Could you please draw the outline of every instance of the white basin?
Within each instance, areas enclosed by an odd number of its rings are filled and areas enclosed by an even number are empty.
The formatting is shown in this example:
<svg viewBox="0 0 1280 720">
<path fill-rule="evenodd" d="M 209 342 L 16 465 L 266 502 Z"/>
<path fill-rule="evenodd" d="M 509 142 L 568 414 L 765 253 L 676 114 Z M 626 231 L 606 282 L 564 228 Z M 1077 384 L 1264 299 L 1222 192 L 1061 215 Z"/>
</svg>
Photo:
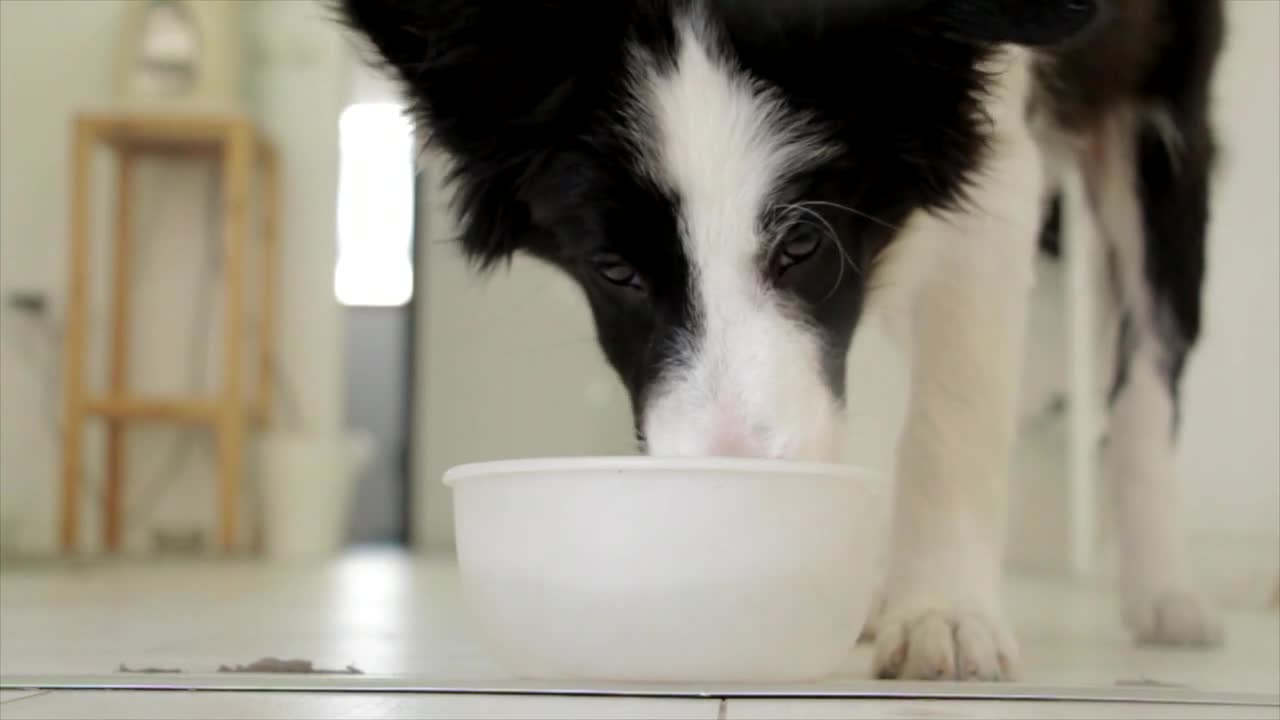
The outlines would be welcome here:
<svg viewBox="0 0 1280 720">
<path fill-rule="evenodd" d="M 620 457 L 506 461 L 459 466 L 446 473 L 444 482 L 453 487 L 459 563 L 469 615 L 496 657 L 516 675 L 533 679 L 573 679 L 642 682 L 785 682 L 818 680 L 831 674 L 847 657 L 867 616 L 874 584 L 876 484 L 863 470 L 845 466 L 734 459 L 676 459 Z"/>
</svg>

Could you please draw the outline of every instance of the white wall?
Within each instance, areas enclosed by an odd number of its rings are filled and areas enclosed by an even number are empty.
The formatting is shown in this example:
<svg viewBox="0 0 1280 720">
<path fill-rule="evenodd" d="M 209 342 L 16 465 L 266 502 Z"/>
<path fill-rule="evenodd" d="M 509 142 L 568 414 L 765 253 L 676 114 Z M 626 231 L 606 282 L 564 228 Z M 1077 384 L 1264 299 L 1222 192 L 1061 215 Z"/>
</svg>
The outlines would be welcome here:
<svg viewBox="0 0 1280 720">
<path fill-rule="evenodd" d="M 60 295 L 65 283 L 70 117 L 80 105 L 104 102 L 110 93 L 109 71 L 113 40 L 110 30 L 119 18 L 119 6 L 111 2 L 68 3 L 65 10 L 51 12 L 35 2 L 0 2 L 0 183 L 0 290 L 5 295 L 16 289 L 32 288 Z M 45 335 L 6 308 L 0 309 L 0 517 L 9 534 L 17 521 L 36 545 L 49 546 L 52 540 L 53 485 L 57 476 L 55 434 L 43 414 L 57 399 L 46 391 L 50 382 L 57 382 L 56 357 L 46 352 Z M 66 72 L 68 57 L 87 60 L 78 72 Z"/>
<path fill-rule="evenodd" d="M 353 49 L 325 4 L 316 0 L 296 0 L 289 2 L 257 2 L 252 4 L 250 34 L 254 68 L 251 85 L 253 111 L 265 133 L 271 138 L 282 158 L 283 250 L 280 269 L 281 297 L 278 339 L 284 368 L 298 397 L 305 427 L 322 433 L 342 427 L 343 336 L 342 314 L 333 293 L 333 272 L 336 260 L 339 117 L 349 100 Z"/>
<path fill-rule="evenodd" d="M 534 456 L 630 453 L 634 447 L 625 392 L 599 355 L 585 303 L 568 281 L 535 262 L 522 258 L 488 282 L 476 277 L 464 263 L 453 240 L 457 230 L 439 181 L 443 170 L 437 157 L 428 155 L 425 165 L 429 180 L 423 203 L 425 231 L 420 254 L 424 293 L 419 332 L 417 420 L 414 464 L 417 474 L 415 537 L 429 547 L 446 547 L 452 544 L 452 512 L 450 496 L 439 483 L 444 470 L 457 463 Z"/>
<path fill-rule="evenodd" d="M 319 5 L 309 2 L 254 3 L 247 13 L 254 110 L 266 134 L 276 142 L 282 159 L 283 208 L 279 322 L 280 362 L 308 427 L 329 431 L 341 423 L 341 324 L 331 290 L 336 228 L 337 118 L 347 93 L 348 48 Z M 112 62 L 124 4 L 117 0 L 53 2 L 0 1 L 0 216 L 0 298 L 15 290 L 45 291 L 54 301 L 49 325 L 61 327 L 66 265 L 70 123 L 75 112 L 109 107 Z M 207 166 L 150 160 L 140 169 L 132 381 L 141 392 L 191 391 L 190 359 L 217 340 L 216 330 L 192 343 L 190 327 L 200 308 L 212 302 L 212 328 L 219 328 L 221 302 L 200 283 L 208 268 L 206 249 L 218 249 L 210 205 L 216 198 L 216 179 Z M 60 360 L 57 341 L 42 330 L 47 325 L 0 308 L 0 507 L 5 525 L 5 552 L 43 553 L 53 550 L 59 448 L 54 423 Z M 153 481 L 171 488 L 157 508 L 153 524 L 130 523 L 129 546 L 144 547 L 148 527 L 213 527 L 212 440 L 203 432 L 146 426 L 129 434 L 129 508 Z M 99 158 L 92 298 L 92 378 L 101 383 L 107 284 L 105 206 L 112 192 L 104 157 Z M 84 507 L 89 548 L 96 542 L 96 486 L 101 480 L 101 447 L 92 441 L 87 459 L 91 489 Z M 197 386 L 212 388 L 218 371 L 215 353 Z"/>
<path fill-rule="evenodd" d="M 1190 360 L 1184 390 L 1183 431 L 1179 470 L 1188 489 L 1188 512 L 1198 548 L 1220 548 L 1231 563 L 1232 548 L 1255 558 L 1246 562 L 1268 563 L 1273 574 L 1280 564 L 1280 173 L 1280 3 L 1237 0 L 1229 3 L 1228 43 L 1217 83 L 1216 126 L 1223 145 L 1209 241 L 1208 272 L 1203 339 Z M 1205 560 L 1206 573 L 1215 572 L 1210 560 Z"/>
</svg>

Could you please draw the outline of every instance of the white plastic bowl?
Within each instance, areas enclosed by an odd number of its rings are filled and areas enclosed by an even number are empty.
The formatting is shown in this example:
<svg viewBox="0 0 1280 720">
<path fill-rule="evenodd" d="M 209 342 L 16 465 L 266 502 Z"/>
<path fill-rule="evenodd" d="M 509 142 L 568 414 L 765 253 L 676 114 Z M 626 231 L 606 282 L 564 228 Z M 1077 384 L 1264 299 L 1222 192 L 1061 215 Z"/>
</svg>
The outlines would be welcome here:
<svg viewBox="0 0 1280 720">
<path fill-rule="evenodd" d="M 516 675 L 528 678 L 655 682 L 793 682 L 819 680 L 831 674 L 847 657 L 867 616 L 873 587 L 875 486 L 864 472 L 852 467 L 775 461 L 626 457 L 508 461 L 459 466 L 446 473 L 444 482 L 453 487 L 459 562 L 468 611 L 496 657 Z"/>
</svg>

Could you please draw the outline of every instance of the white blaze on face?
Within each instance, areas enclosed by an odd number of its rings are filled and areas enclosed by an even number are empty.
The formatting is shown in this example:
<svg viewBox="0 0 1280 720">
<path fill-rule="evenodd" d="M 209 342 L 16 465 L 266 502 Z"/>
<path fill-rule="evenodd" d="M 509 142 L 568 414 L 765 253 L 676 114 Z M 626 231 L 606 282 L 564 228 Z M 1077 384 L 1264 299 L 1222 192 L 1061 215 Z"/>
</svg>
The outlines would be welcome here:
<svg viewBox="0 0 1280 720">
<path fill-rule="evenodd" d="M 692 19 L 681 26 L 676 65 L 639 76 L 636 90 L 652 133 L 644 141 L 646 170 L 679 198 L 682 241 L 690 266 L 690 298 L 696 319 L 680 356 L 666 369 L 649 394 L 641 413 L 650 454 L 671 456 L 718 455 L 826 459 L 833 453 L 840 415 L 839 403 L 823 378 L 821 337 L 788 303 L 787 298 L 769 287 L 761 257 L 771 240 L 762 235 L 759 221 L 775 190 L 791 173 L 823 157 L 824 149 L 804 117 L 789 111 L 772 93 L 730 67 L 718 56 L 702 24 Z"/>
</svg>

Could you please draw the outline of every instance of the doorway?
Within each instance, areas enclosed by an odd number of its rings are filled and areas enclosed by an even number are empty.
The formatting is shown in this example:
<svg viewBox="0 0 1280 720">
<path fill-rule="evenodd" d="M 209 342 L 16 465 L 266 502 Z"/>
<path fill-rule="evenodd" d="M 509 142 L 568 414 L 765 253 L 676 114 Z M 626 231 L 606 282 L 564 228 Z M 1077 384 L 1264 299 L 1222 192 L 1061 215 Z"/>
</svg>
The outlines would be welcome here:
<svg viewBox="0 0 1280 720">
<path fill-rule="evenodd" d="M 417 292 L 414 266 L 417 220 L 414 130 L 394 86 L 371 69 L 357 67 L 350 102 L 340 118 L 341 163 L 338 206 L 338 258 L 334 275 L 335 297 L 345 308 L 345 419 L 347 427 L 367 434 L 373 440 L 373 457 L 357 481 L 352 508 L 349 541 L 356 544 L 406 544 L 410 543 L 412 403 Z"/>
</svg>

